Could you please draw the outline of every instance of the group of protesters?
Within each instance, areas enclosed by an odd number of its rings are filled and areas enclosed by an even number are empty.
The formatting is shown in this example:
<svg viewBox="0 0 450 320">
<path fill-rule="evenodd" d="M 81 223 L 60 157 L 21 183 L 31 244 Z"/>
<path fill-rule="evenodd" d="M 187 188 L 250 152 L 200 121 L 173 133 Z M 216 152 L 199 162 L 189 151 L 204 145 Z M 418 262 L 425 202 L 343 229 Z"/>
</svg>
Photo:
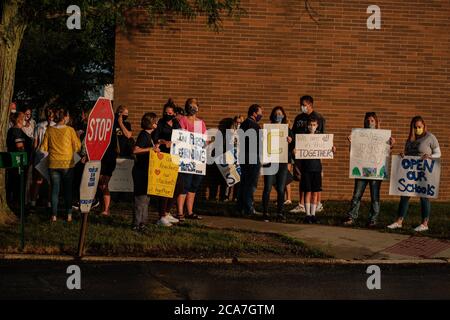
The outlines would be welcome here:
<svg viewBox="0 0 450 320">
<path fill-rule="evenodd" d="M 307 95 L 300 97 L 300 112 L 291 124 L 283 107 L 279 106 L 272 108 L 268 121 L 273 124 L 287 124 L 289 128 L 288 140 L 288 163 L 277 163 L 277 170 L 264 174 L 264 187 L 262 197 L 262 212 L 257 212 L 254 205 L 254 196 L 261 172 L 272 164 L 262 163 L 261 155 L 262 141 L 252 144 L 247 133 L 252 131 L 260 138 L 261 122 L 265 113 L 260 105 L 254 104 L 249 107 L 246 116 L 239 115 L 225 119 L 219 124 L 218 133 L 224 135 L 230 130 L 235 133 L 228 148 L 233 148 L 243 155 L 240 159 L 240 181 L 229 188 L 215 164 L 209 165 L 206 174 L 209 178 L 209 200 L 216 199 L 218 192 L 220 201 L 236 201 L 236 213 L 245 216 L 261 215 L 267 220 L 273 216 L 269 211 L 270 193 L 274 185 L 277 194 L 275 218 L 285 220 L 285 206 L 292 204 L 291 185 L 296 180 L 299 184 L 299 202 L 289 213 L 305 213 L 305 223 L 316 223 L 316 213 L 323 211 L 321 199 L 323 173 L 321 159 L 295 159 L 295 135 L 300 134 L 326 134 L 326 122 L 323 116 L 314 110 L 314 99 Z M 39 163 L 48 157 L 49 197 L 48 206 L 51 210 L 51 221 L 57 221 L 60 188 L 64 188 L 64 207 L 68 221 L 72 221 L 72 210 L 79 208 L 79 190 L 83 169 L 87 156 L 83 141 L 86 134 L 88 110 L 83 111 L 77 122 L 72 119 L 65 108 L 46 108 L 45 120 L 36 124 L 31 118 L 31 108 L 11 114 L 11 124 L 7 138 L 8 151 L 26 151 L 32 164 L 28 170 L 30 183 L 29 206 L 34 207 L 41 186 L 44 182 L 45 172 L 39 171 Z M 177 106 L 171 98 L 162 108 L 162 114 L 147 112 L 141 118 L 141 130 L 134 141 L 131 125 L 128 119 L 128 107 L 121 105 L 116 109 L 111 142 L 102 160 L 97 198 L 101 201 L 94 203 L 94 207 L 101 204 L 101 214 L 106 216 L 110 214 L 111 197 L 108 185 L 115 169 L 117 157 L 131 157 L 135 160 L 132 172 L 134 189 L 134 215 L 133 230 L 144 231 L 149 222 L 148 210 L 150 201 L 148 191 L 149 154 L 151 150 L 170 154 L 172 144 L 171 140 L 173 130 L 184 130 L 203 134 L 207 132 L 205 122 L 199 118 L 200 108 L 197 98 L 188 98 L 183 108 Z M 179 173 L 172 198 L 157 196 L 159 218 L 157 224 L 168 228 L 187 219 L 202 219 L 194 210 L 195 199 L 205 176 L 197 174 Z M 402 156 L 419 156 L 425 159 L 438 159 L 441 155 L 438 140 L 428 129 L 424 119 L 418 115 L 411 120 L 409 133 Z M 349 211 L 342 224 L 352 226 L 358 218 L 361 199 L 368 184 L 370 188 L 371 202 L 368 227 L 376 227 L 380 211 L 380 194 L 381 180 L 356 179 Z M 401 228 L 408 211 L 409 197 L 401 196 L 396 222 L 386 226 L 391 229 Z M 428 230 L 428 224 L 431 208 L 429 198 L 421 197 L 422 223 L 414 229 L 419 232 Z M 380 121 L 376 112 L 367 112 L 363 120 L 364 129 L 380 129 Z M 13 204 L 17 189 L 17 172 L 11 170 L 8 175 L 9 199 Z M 396 140 L 392 137 L 388 141 L 392 150 Z M 243 133 L 244 141 L 240 141 L 238 131 Z M 214 143 L 214 139 L 208 139 L 206 144 Z M 331 152 L 337 152 L 334 145 Z"/>
</svg>

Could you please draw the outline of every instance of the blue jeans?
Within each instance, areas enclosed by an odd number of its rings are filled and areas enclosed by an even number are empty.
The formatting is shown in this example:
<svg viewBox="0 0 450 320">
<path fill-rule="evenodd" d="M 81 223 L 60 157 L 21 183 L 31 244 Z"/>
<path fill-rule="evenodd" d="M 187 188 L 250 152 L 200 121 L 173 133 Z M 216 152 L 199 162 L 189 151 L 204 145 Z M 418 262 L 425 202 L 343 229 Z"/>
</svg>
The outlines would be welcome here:
<svg viewBox="0 0 450 320">
<path fill-rule="evenodd" d="M 353 196 L 351 202 L 351 208 L 347 215 L 352 219 L 356 220 L 359 214 L 359 210 L 362 196 L 368 184 L 370 186 L 371 202 L 371 206 L 369 216 L 369 222 L 376 223 L 378 217 L 380 212 L 380 192 L 381 180 L 355 179 L 355 183 Z"/>
<path fill-rule="evenodd" d="M 277 173 L 273 175 L 264 175 L 264 188 L 262 200 L 263 204 L 263 213 L 267 214 L 271 190 L 274 183 L 276 188 L 277 196 L 277 213 L 281 214 L 283 209 L 285 188 L 287 176 L 287 163 L 280 163 Z"/>
<path fill-rule="evenodd" d="M 62 182 L 64 190 L 64 196 L 65 210 L 67 214 L 72 214 L 72 193 L 74 174 L 74 168 L 69 169 L 49 169 L 49 173 L 51 181 L 52 193 L 51 199 L 52 209 L 52 215 L 57 216 L 59 198 L 59 194 Z"/>
<path fill-rule="evenodd" d="M 427 198 L 422 197 L 420 198 L 421 206 L 421 211 L 422 219 L 423 221 L 428 220 L 430 215 L 431 209 L 431 204 L 429 199 Z M 401 196 L 398 212 L 398 217 L 404 219 L 406 216 L 408 212 L 409 202 L 410 197 L 405 196 Z"/>
<path fill-rule="evenodd" d="M 245 214 L 252 214 L 255 210 L 253 204 L 253 197 L 256 190 L 261 168 L 261 164 L 245 164 L 241 166 L 241 172 L 239 192 L 238 197 L 237 204 L 237 208 L 239 212 L 243 212 Z"/>
</svg>

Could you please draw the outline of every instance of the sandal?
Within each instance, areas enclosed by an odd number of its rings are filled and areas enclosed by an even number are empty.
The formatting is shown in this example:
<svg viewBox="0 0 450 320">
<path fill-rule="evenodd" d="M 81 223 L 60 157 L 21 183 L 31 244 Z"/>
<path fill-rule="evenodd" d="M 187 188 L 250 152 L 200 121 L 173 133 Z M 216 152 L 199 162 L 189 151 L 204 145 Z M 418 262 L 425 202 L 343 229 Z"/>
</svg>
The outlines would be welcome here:
<svg viewBox="0 0 450 320">
<path fill-rule="evenodd" d="M 186 219 L 200 220 L 203 218 L 201 217 L 196 214 L 188 214 L 186 217 Z"/>
</svg>

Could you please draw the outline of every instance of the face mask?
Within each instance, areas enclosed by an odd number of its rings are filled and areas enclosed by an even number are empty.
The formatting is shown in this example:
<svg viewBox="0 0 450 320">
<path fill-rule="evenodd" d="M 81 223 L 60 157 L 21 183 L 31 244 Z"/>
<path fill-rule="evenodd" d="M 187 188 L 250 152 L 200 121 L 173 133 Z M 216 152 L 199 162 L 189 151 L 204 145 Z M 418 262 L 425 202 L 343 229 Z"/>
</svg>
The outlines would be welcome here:
<svg viewBox="0 0 450 320">
<path fill-rule="evenodd" d="M 123 122 L 124 120 L 125 122 L 128 118 L 128 115 L 122 115 Z"/>
<path fill-rule="evenodd" d="M 262 119 L 262 115 L 261 114 L 257 114 L 256 119 L 255 118 L 256 122 L 258 122 Z"/>
<path fill-rule="evenodd" d="M 308 109 L 306 106 L 302 105 L 301 108 L 301 112 L 303 113 L 307 113 Z"/>
<path fill-rule="evenodd" d="M 374 123 L 370 123 L 369 126 L 370 129 L 376 129 L 376 124 Z"/>
<path fill-rule="evenodd" d="M 280 123 L 281 123 L 284 118 L 284 116 L 282 115 L 277 115 L 275 118 L 275 122 Z"/>
<path fill-rule="evenodd" d="M 416 135 L 420 135 L 419 136 L 423 134 L 424 130 L 424 128 L 416 128 L 415 131 Z"/>
<path fill-rule="evenodd" d="M 240 123 L 238 124 L 236 124 L 236 129 L 239 129 L 241 125 Z"/>
<path fill-rule="evenodd" d="M 165 122 L 166 121 L 167 122 L 174 119 L 175 117 L 175 115 L 164 114 L 163 118 Z"/>
<path fill-rule="evenodd" d="M 187 116 L 188 115 L 195 115 L 198 111 L 198 107 L 189 105 L 186 109 Z"/>
<path fill-rule="evenodd" d="M 309 124 L 308 129 L 310 133 L 315 133 L 317 129 L 317 126 L 315 125 L 310 125 Z"/>
</svg>

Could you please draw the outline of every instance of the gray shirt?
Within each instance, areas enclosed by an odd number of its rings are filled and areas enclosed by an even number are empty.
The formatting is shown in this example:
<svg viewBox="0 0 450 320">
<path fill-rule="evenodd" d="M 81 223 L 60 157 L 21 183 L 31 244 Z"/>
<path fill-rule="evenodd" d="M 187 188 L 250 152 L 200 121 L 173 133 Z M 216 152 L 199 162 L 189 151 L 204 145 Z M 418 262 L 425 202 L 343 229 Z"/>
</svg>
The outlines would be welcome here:
<svg viewBox="0 0 450 320">
<path fill-rule="evenodd" d="M 426 154 L 431 156 L 437 148 L 439 150 L 439 144 L 437 139 L 432 133 L 428 132 L 423 136 L 415 141 L 407 141 L 405 145 L 405 155 L 410 156 L 422 156 Z"/>
</svg>

